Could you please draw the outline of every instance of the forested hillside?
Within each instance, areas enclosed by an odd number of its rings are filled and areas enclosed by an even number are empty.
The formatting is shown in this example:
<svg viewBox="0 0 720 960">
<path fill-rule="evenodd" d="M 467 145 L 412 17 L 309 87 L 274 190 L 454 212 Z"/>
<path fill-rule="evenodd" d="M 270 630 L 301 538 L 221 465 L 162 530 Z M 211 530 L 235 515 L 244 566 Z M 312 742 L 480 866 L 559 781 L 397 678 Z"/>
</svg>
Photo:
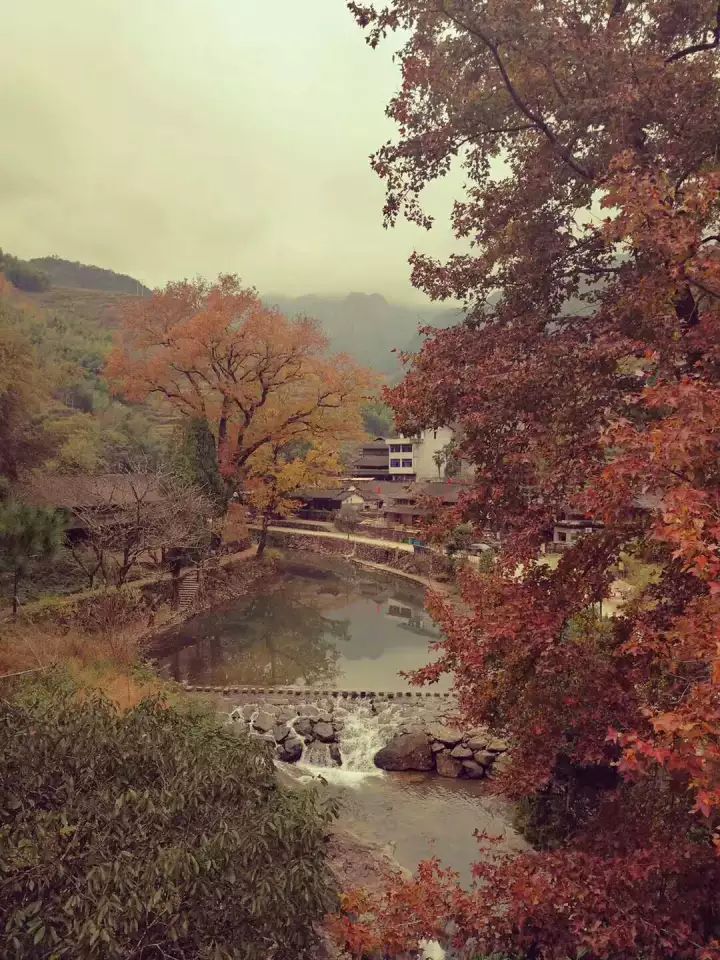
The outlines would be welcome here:
<svg viewBox="0 0 720 960">
<path fill-rule="evenodd" d="M 136 279 L 125 274 L 121 274 L 109 269 L 66 260 L 56 256 L 34 258 L 28 261 L 34 268 L 46 274 L 53 285 L 61 287 L 77 288 L 135 295 L 149 295 L 151 291 Z"/>
</svg>

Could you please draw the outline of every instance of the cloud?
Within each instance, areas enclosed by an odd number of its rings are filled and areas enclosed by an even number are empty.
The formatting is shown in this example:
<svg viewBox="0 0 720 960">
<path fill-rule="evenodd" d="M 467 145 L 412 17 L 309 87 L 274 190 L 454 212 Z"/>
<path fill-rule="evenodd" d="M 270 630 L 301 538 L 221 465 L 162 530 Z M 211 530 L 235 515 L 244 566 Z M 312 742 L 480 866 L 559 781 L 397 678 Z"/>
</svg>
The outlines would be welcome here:
<svg viewBox="0 0 720 960">
<path fill-rule="evenodd" d="M 54 253 L 131 273 L 154 285 L 175 277 L 233 271 L 260 289 L 335 294 L 354 289 L 375 291 L 403 301 L 419 298 L 409 285 L 408 257 L 415 247 L 445 257 L 454 247 L 445 221 L 429 235 L 408 224 L 386 232 L 381 223 L 383 187 L 369 167 L 368 155 L 394 133 L 383 111 L 399 80 L 389 50 L 370 51 L 341 0 L 153 0 L 149 2 L 75 0 L 70 8 L 53 0 L 25 0 L 3 14 L 3 56 L 0 60 L 0 115 L 3 119 L 3 153 L 0 162 L 0 245 L 24 257 Z M 447 211 L 459 182 L 450 180 L 436 190 L 438 208 Z"/>
</svg>

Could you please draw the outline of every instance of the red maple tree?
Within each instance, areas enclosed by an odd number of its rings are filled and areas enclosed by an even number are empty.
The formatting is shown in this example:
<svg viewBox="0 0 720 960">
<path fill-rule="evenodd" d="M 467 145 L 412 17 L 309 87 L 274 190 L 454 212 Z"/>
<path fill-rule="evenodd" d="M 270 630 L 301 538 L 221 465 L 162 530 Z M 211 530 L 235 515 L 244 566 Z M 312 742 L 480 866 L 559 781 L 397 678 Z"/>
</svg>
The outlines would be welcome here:
<svg viewBox="0 0 720 960">
<path fill-rule="evenodd" d="M 402 383 L 388 394 L 401 430 L 455 423 L 462 433 L 461 455 L 476 466 L 475 482 L 454 515 L 501 535 L 503 548 L 491 573 L 462 575 L 463 610 L 437 595 L 429 603 L 445 632 L 436 662 L 418 673 L 419 683 L 453 671 L 462 710 L 469 719 L 505 726 L 513 742 L 513 763 L 501 787 L 524 802 L 540 849 L 527 855 L 479 862 L 475 889 L 463 892 L 454 878 L 431 863 L 366 913 L 368 923 L 343 921 L 345 943 L 372 929 L 376 944 L 395 952 L 453 928 L 452 938 L 476 953 L 546 958 L 720 958 L 720 382 L 720 13 L 715 0 L 544 0 L 389 0 L 384 8 L 348 3 L 373 46 L 392 31 L 402 31 L 402 87 L 387 109 L 400 131 L 372 160 L 387 185 L 386 222 L 402 217 L 431 226 L 419 199 L 425 186 L 459 163 L 467 184 L 451 215 L 454 229 L 470 250 L 443 263 L 415 253 L 412 281 L 435 299 L 462 298 L 465 322 L 447 330 L 429 330 Z M 563 554 L 555 569 L 536 561 L 555 518 L 570 507 L 602 522 Z M 594 613 L 618 575 L 618 563 L 650 563 L 655 573 L 611 619 Z"/>
</svg>

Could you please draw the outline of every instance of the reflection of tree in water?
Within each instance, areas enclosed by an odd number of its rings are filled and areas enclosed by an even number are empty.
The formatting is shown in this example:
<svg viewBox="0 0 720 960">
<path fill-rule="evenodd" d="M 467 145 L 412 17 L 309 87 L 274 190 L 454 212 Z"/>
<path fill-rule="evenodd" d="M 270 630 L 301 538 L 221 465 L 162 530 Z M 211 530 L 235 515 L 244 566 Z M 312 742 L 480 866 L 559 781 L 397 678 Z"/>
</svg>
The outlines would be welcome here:
<svg viewBox="0 0 720 960">
<path fill-rule="evenodd" d="M 209 683 L 284 685 L 298 682 L 313 683 L 331 683 L 337 678 L 339 654 L 337 643 L 350 640 L 350 624 L 348 620 L 336 620 L 323 615 L 312 597 L 301 597 L 285 587 L 255 597 L 235 615 L 226 614 L 221 625 L 211 628 L 190 647 L 180 651 L 172 658 L 172 674 Z"/>
</svg>

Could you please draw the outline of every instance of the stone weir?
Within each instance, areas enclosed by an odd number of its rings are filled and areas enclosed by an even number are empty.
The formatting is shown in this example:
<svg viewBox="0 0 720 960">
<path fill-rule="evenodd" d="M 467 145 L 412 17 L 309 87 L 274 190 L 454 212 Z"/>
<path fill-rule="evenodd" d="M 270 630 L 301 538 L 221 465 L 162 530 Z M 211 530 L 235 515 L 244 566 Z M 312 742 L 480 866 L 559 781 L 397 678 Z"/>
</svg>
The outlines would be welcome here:
<svg viewBox="0 0 720 960">
<path fill-rule="evenodd" d="M 452 692 L 406 691 L 377 691 L 333 689 L 317 687 L 239 685 L 194 685 L 183 683 L 183 689 L 188 692 L 208 693 L 223 696 L 239 695 L 260 697 L 264 699 L 283 701 L 298 698 L 366 699 L 373 700 L 404 700 L 409 701 L 420 699 L 430 700 L 434 699 L 455 700 Z"/>
<path fill-rule="evenodd" d="M 481 779 L 501 771 L 508 762 L 508 743 L 484 728 L 464 729 L 453 721 L 455 701 L 450 695 L 431 696 L 364 692 L 353 697 L 352 692 L 292 690 L 289 696 L 274 688 L 231 688 L 210 689 L 232 700 L 226 713 L 233 728 L 260 738 L 272 746 L 278 760 L 289 763 L 301 762 L 318 770 L 341 767 L 350 772 L 393 771 L 421 771 L 453 778 Z"/>
</svg>

